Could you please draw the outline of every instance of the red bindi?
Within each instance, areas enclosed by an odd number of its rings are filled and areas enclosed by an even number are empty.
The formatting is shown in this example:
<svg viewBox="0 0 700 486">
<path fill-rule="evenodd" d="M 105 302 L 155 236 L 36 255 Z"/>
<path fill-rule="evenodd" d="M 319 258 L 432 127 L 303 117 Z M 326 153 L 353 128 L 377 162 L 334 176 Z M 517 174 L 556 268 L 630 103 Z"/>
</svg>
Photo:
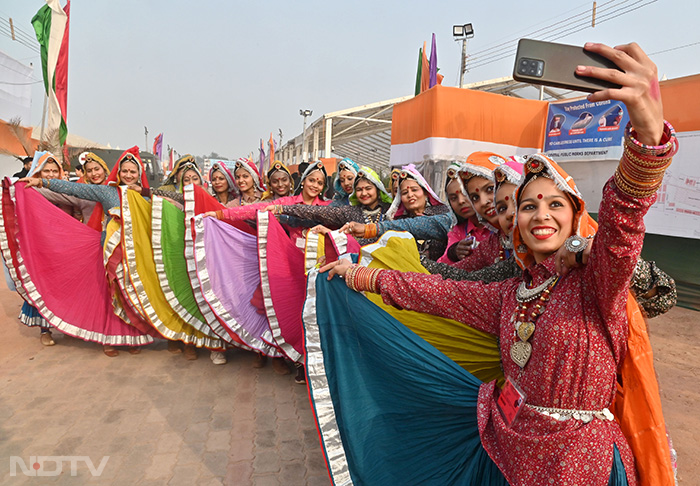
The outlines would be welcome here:
<svg viewBox="0 0 700 486">
<path fill-rule="evenodd" d="M 477 194 L 479 192 L 479 188 L 476 188 L 475 191 Z"/>
<path fill-rule="evenodd" d="M 505 200 L 508 201 L 509 200 L 509 196 L 505 196 Z"/>
<path fill-rule="evenodd" d="M 542 194 L 538 194 L 537 197 L 538 199 L 542 199 L 543 197 L 543 195 Z"/>
</svg>

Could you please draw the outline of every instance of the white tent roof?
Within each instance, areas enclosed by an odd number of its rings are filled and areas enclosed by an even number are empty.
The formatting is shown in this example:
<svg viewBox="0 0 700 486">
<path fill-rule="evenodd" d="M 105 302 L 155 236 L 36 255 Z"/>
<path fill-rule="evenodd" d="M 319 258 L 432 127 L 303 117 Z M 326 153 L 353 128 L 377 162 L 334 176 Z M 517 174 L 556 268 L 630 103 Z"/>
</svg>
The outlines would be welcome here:
<svg viewBox="0 0 700 486">
<path fill-rule="evenodd" d="M 308 160 L 324 157 L 349 157 L 361 165 L 366 165 L 381 173 L 388 171 L 391 142 L 391 123 L 394 105 L 412 98 L 414 96 L 406 96 L 327 113 L 313 121 L 307 128 L 306 137 Z M 527 99 L 557 100 L 577 96 L 576 92 L 547 87 L 541 87 L 515 81 L 510 76 L 496 79 L 464 85 L 464 88 L 479 90 Z M 300 163 L 302 156 L 302 135 L 301 133 L 277 149 L 278 158 L 287 164 Z"/>
</svg>

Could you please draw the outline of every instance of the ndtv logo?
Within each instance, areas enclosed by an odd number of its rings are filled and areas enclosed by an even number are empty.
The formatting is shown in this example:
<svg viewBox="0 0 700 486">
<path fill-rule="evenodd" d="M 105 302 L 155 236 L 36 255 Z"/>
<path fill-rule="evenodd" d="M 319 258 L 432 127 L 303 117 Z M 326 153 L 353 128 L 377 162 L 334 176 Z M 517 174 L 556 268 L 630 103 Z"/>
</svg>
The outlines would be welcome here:
<svg viewBox="0 0 700 486">
<path fill-rule="evenodd" d="M 61 474 L 63 470 L 63 464 L 67 462 L 70 466 L 71 476 L 77 476 L 78 463 L 83 462 L 88 468 L 93 476 L 100 476 L 106 466 L 110 456 L 104 456 L 96 469 L 89 456 L 29 456 L 28 466 L 20 456 L 10 456 L 10 476 L 17 476 L 17 465 L 25 476 L 57 476 Z M 51 470 L 46 470 L 47 463 L 55 465 Z"/>
</svg>

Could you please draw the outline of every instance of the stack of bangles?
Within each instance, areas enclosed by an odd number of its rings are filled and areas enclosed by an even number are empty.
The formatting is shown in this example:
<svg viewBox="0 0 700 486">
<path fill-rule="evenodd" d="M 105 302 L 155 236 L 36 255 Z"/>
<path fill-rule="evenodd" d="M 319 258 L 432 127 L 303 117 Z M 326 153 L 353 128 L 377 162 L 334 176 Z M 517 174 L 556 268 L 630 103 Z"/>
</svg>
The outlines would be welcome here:
<svg viewBox="0 0 700 486">
<path fill-rule="evenodd" d="M 223 220 L 224 218 L 223 214 L 223 210 L 216 210 L 216 218 L 219 220 Z"/>
<path fill-rule="evenodd" d="M 368 268 L 361 265 L 353 265 L 346 273 L 344 279 L 349 288 L 355 291 L 369 291 L 373 293 L 379 293 L 377 282 L 379 276 L 382 270 L 377 268 Z"/>
<path fill-rule="evenodd" d="M 376 238 L 377 234 L 377 225 L 374 223 L 367 223 L 365 225 L 363 238 L 366 239 L 371 239 Z"/>
<path fill-rule="evenodd" d="M 615 175 L 615 183 L 621 191 L 630 196 L 643 198 L 653 195 L 662 183 L 665 171 L 669 166 L 678 149 L 678 144 L 673 127 L 666 121 L 662 141 L 662 145 L 654 146 L 645 145 L 636 140 L 634 131 L 628 125 L 626 132 L 623 155 Z"/>
</svg>

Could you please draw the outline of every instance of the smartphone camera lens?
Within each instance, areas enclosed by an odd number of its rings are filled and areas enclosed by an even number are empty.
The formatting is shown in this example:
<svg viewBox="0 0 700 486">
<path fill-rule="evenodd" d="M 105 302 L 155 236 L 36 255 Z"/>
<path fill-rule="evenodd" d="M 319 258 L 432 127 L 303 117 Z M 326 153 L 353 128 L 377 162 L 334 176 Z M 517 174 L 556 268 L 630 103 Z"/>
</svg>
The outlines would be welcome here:
<svg viewBox="0 0 700 486">
<path fill-rule="evenodd" d="M 544 61 L 534 59 L 522 58 L 518 65 L 518 73 L 524 75 L 532 77 L 543 77 Z"/>
</svg>

